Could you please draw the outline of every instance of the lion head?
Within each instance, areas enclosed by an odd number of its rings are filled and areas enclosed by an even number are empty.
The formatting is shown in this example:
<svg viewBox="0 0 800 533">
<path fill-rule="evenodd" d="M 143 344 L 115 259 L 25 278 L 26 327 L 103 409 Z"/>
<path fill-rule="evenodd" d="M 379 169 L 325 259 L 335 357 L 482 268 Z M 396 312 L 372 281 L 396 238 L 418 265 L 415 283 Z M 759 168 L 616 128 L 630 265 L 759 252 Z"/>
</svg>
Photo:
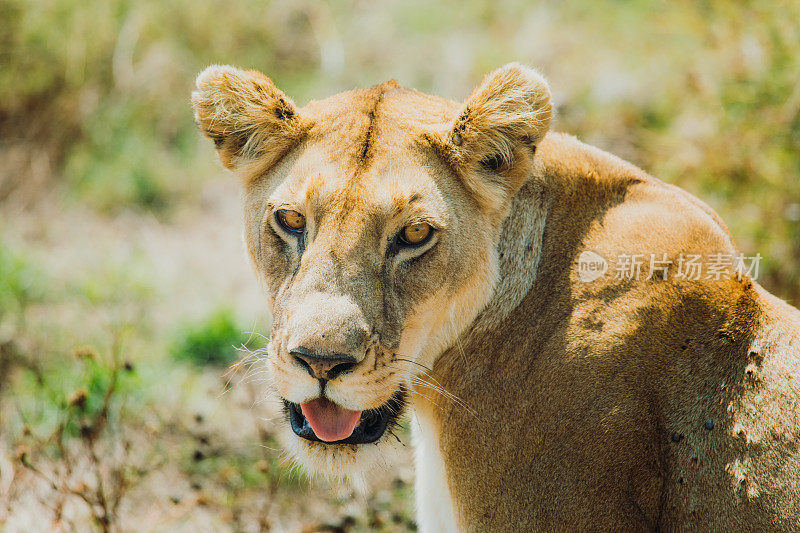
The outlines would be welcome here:
<svg viewBox="0 0 800 533">
<path fill-rule="evenodd" d="M 550 92 L 541 75 L 519 64 L 510 64 L 488 75 L 463 104 L 409 90 L 392 81 L 366 89 L 349 91 L 299 108 L 262 73 L 212 65 L 200 74 L 192 98 L 196 121 L 204 134 L 213 140 L 223 165 L 239 176 L 244 188 L 244 234 L 249 253 L 265 288 L 273 320 L 266 360 L 273 387 L 285 405 L 286 426 L 296 459 L 310 469 L 341 475 L 363 470 L 382 448 L 405 406 L 412 401 L 434 359 L 468 327 L 493 294 L 497 276 L 496 242 L 511 200 L 531 173 L 536 146 L 548 129 L 551 116 Z"/>
</svg>

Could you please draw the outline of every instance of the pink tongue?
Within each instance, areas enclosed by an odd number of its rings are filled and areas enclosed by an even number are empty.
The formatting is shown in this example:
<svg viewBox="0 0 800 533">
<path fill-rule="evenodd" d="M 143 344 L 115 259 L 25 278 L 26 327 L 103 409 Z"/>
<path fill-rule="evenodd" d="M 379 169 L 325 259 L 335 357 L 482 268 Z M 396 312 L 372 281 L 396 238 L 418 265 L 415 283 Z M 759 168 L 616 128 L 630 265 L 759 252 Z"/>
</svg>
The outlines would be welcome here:
<svg viewBox="0 0 800 533">
<path fill-rule="evenodd" d="M 321 440 L 331 442 L 345 439 L 351 436 L 360 419 L 361 411 L 348 410 L 324 398 L 318 398 L 300 405 L 302 413 L 310 424 L 316 436 Z"/>
</svg>

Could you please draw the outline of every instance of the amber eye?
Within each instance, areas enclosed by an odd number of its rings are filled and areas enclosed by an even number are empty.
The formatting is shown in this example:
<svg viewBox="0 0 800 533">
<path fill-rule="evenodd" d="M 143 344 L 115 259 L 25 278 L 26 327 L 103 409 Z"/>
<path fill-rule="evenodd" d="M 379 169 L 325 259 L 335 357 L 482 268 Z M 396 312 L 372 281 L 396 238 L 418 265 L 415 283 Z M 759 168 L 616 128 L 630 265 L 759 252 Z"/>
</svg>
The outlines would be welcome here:
<svg viewBox="0 0 800 533">
<path fill-rule="evenodd" d="M 300 232 L 304 229 L 306 224 L 305 217 L 297 211 L 280 209 L 276 213 L 277 220 L 282 227 L 288 231 L 293 232 Z"/>
<path fill-rule="evenodd" d="M 428 223 L 417 223 L 404 227 L 401 231 L 399 236 L 400 240 L 403 244 L 414 246 L 422 244 L 428 240 L 433 233 L 433 229 Z"/>
</svg>

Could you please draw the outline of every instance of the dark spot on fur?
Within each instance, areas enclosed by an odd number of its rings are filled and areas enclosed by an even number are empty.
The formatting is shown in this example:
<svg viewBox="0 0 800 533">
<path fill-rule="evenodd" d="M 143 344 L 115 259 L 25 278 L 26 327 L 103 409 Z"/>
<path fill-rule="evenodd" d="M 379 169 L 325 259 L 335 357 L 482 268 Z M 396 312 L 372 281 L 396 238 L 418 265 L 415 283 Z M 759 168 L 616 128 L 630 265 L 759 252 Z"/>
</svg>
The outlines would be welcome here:
<svg viewBox="0 0 800 533">
<path fill-rule="evenodd" d="M 709 431 L 714 429 L 714 421 L 711 419 L 709 419 L 705 421 L 704 425 L 705 429 L 709 430 Z"/>
<path fill-rule="evenodd" d="M 698 462 L 699 458 L 697 454 L 693 454 L 691 457 L 691 461 L 694 462 Z"/>
<path fill-rule="evenodd" d="M 749 354 L 750 359 L 760 368 L 762 366 L 764 357 L 763 356 L 763 355 L 757 352 L 753 351 L 752 350 Z"/>
<path fill-rule="evenodd" d="M 684 436 L 681 434 L 677 433 L 673 433 L 671 437 L 673 443 L 678 443 L 682 440 Z"/>
<path fill-rule="evenodd" d="M 461 146 L 463 143 L 463 133 L 466 129 L 466 124 L 469 117 L 470 111 L 468 106 L 460 115 L 457 120 L 453 130 L 452 137 L 452 143 L 457 146 Z"/>
<path fill-rule="evenodd" d="M 375 110 L 369 112 L 369 125 L 362 145 L 361 158 L 362 161 L 366 159 L 369 152 L 373 130 L 375 117 Z M 376 104 L 377 107 L 377 101 Z"/>
<path fill-rule="evenodd" d="M 719 330 L 717 333 L 717 338 L 724 340 L 728 342 L 733 342 L 734 340 L 733 336 L 728 332 L 723 330 Z"/>
<path fill-rule="evenodd" d="M 228 137 L 231 147 L 235 153 L 240 154 L 247 142 L 249 137 L 247 133 L 243 132 L 241 133 L 232 134 Z"/>
<path fill-rule="evenodd" d="M 683 479 L 681 476 L 678 480 L 679 485 L 680 484 L 683 484 Z"/>
<path fill-rule="evenodd" d="M 383 100 L 387 91 L 391 89 L 396 89 L 399 85 L 395 82 L 388 82 L 382 86 L 380 91 L 375 98 L 372 109 L 368 113 L 369 123 L 362 146 L 360 154 L 360 161 L 362 168 L 370 157 L 374 134 L 375 122 L 379 107 Z"/>
<path fill-rule="evenodd" d="M 458 117 L 457 122 L 455 128 L 456 131 L 464 131 L 466 127 L 466 122 L 468 121 L 469 117 L 471 111 L 469 107 L 467 106 Z"/>
<path fill-rule="evenodd" d="M 275 109 L 275 113 L 277 117 L 282 120 L 291 119 L 294 115 L 294 111 L 287 107 L 279 107 Z"/>
<path fill-rule="evenodd" d="M 483 169 L 492 172 L 498 172 L 502 170 L 505 166 L 505 162 L 501 154 L 497 153 L 487 157 L 481 160 L 480 164 Z"/>
<path fill-rule="evenodd" d="M 275 109 L 275 113 L 278 119 L 285 120 L 294 117 L 294 111 L 291 105 L 284 100 L 283 98 L 279 98 L 279 102 Z"/>
</svg>

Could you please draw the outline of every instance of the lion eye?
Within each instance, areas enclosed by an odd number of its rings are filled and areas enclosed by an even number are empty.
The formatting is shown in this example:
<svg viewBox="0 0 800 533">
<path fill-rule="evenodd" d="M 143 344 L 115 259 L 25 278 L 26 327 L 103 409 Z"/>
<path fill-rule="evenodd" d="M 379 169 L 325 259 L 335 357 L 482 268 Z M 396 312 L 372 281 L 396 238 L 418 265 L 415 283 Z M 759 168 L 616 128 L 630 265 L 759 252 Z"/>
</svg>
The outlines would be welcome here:
<svg viewBox="0 0 800 533">
<path fill-rule="evenodd" d="M 282 227 L 288 231 L 293 232 L 299 232 L 303 230 L 306 224 L 305 217 L 297 211 L 280 209 L 276 213 L 277 220 Z"/>
<path fill-rule="evenodd" d="M 429 239 L 433 232 L 433 228 L 427 223 L 417 223 L 404 227 L 401 231 L 399 237 L 402 243 L 415 246 L 422 244 Z"/>
</svg>

